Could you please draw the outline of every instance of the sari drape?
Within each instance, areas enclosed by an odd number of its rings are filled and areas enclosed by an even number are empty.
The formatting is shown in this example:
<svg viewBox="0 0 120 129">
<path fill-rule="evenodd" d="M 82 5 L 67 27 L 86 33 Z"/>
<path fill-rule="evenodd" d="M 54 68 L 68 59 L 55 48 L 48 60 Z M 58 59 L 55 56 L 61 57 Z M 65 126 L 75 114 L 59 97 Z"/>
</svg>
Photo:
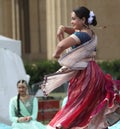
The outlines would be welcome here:
<svg viewBox="0 0 120 129">
<path fill-rule="evenodd" d="M 118 94 L 119 89 L 120 81 L 116 81 L 112 79 L 112 77 L 108 74 L 104 74 L 100 67 L 97 64 L 94 60 L 95 53 L 95 49 L 97 44 L 97 38 L 95 35 L 91 40 L 80 46 L 68 53 L 62 56 L 58 61 L 62 67 L 62 68 L 57 71 L 56 73 L 49 75 L 45 76 L 45 79 L 43 84 L 42 87 L 43 90 L 46 95 L 48 94 L 65 82 L 69 80 L 68 97 L 66 104 L 55 116 L 50 122 L 48 126 L 47 125 L 48 129 L 53 129 L 57 128 L 62 127 L 66 129 L 103 129 L 107 127 L 108 123 L 106 117 L 109 113 L 114 112 L 119 106 L 119 92 Z"/>
</svg>

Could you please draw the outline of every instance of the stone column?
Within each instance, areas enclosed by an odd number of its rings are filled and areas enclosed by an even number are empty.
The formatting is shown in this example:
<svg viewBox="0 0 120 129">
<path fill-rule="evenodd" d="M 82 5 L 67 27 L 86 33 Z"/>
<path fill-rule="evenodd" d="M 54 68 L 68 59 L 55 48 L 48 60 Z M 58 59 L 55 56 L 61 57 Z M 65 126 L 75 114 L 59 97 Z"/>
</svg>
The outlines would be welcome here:
<svg viewBox="0 0 120 129">
<path fill-rule="evenodd" d="M 19 16 L 19 7 L 18 0 L 11 0 L 12 10 L 12 37 L 15 39 L 20 39 L 20 22 L 19 19 L 20 21 Z"/>
<path fill-rule="evenodd" d="M 53 0 L 49 1 L 51 0 L 46 0 L 46 15 L 47 29 L 47 56 L 49 60 L 52 56 L 53 50 L 55 47 L 56 42 L 55 39 L 56 41 L 55 35 L 56 37 L 55 33 L 56 35 L 56 30 L 55 32 L 56 28 L 55 30 L 56 26 L 55 17 L 56 16 L 55 12 L 56 14 L 55 5 L 55 1 L 57 0 Z"/>
<path fill-rule="evenodd" d="M 31 60 L 33 57 L 34 59 L 35 60 L 48 58 L 46 56 L 47 51 L 46 44 L 47 44 L 46 39 L 47 41 L 46 36 L 46 21 L 47 23 L 46 18 L 46 0 L 29 0 L 29 4 L 30 24 L 29 22 L 30 26 L 30 39 L 31 43 L 30 44 L 31 48 L 31 52 L 30 55 L 27 55 L 27 59 L 28 58 Z"/>
<path fill-rule="evenodd" d="M 12 38 L 12 32 L 11 34 L 12 28 L 11 27 L 12 21 L 11 17 L 12 13 L 11 6 L 11 1 L 9 0 L 0 0 L 0 20 L 1 18 L 0 23 L 0 34 L 4 36 L 6 36 Z"/>
</svg>

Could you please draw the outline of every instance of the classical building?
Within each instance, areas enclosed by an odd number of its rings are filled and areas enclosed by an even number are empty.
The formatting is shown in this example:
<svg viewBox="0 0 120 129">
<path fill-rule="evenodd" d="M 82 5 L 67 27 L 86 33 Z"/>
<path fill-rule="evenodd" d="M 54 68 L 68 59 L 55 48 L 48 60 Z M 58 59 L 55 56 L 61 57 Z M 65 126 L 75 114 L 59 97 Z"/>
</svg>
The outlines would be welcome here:
<svg viewBox="0 0 120 129">
<path fill-rule="evenodd" d="M 120 4 L 120 0 L 114 0 L 116 1 L 110 0 L 0 0 L 0 35 L 6 36 L 15 39 L 21 40 L 22 42 L 22 58 L 27 61 L 34 61 L 42 59 L 52 59 L 52 54 L 55 49 L 56 43 L 57 45 L 56 33 L 58 26 L 62 24 L 65 25 L 70 25 L 70 14 L 72 10 L 76 7 L 84 5 L 85 6 L 94 11 L 96 15 L 98 23 L 98 26 L 93 28 L 96 33 L 97 33 L 98 37 L 97 55 L 97 59 L 103 60 L 107 60 L 120 59 L 120 53 L 119 55 L 120 47 L 120 35 L 119 37 L 120 31 L 120 17 L 119 12 Z"/>
</svg>

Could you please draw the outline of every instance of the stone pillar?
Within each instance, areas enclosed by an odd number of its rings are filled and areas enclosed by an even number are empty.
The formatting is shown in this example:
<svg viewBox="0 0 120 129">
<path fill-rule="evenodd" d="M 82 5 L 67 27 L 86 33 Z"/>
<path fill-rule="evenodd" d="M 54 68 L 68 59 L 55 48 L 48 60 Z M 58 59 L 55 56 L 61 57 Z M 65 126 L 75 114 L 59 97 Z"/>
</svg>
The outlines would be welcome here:
<svg viewBox="0 0 120 129">
<path fill-rule="evenodd" d="M 11 5 L 11 1 L 9 0 L 0 0 L 0 20 L 1 18 L 0 23 L 0 34 L 4 36 L 6 36 L 12 38 L 12 32 L 11 34 L 12 28 L 11 26 L 12 22 L 11 16 L 12 14 Z"/>
<path fill-rule="evenodd" d="M 20 39 L 20 22 L 19 19 L 20 21 L 19 14 L 19 7 L 18 0 L 13 0 L 11 1 L 12 9 L 12 37 L 15 39 Z"/>
<path fill-rule="evenodd" d="M 40 39 L 39 34 L 40 36 L 40 25 L 39 21 L 40 23 L 39 18 L 39 9 L 38 8 L 39 4 L 38 0 L 33 0 L 35 1 L 31 0 L 30 0 L 29 5 L 30 20 L 30 30 L 31 44 L 30 43 L 31 47 L 31 54 L 38 53 L 39 53 L 40 46 L 39 45 Z"/>
<path fill-rule="evenodd" d="M 56 14 L 55 5 L 55 1 L 57 0 L 53 0 L 49 1 L 51 0 L 46 0 L 46 15 L 47 29 L 47 56 L 49 60 L 52 56 L 53 50 L 55 48 L 56 40 L 55 35 L 56 37 L 55 33 L 56 35 L 56 30 L 55 32 L 56 28 L 55 30 L 56 26 L 55 17 L 56 16 L 55 12 Z"/>
<path fill-rule="evenodd" d="M 46 30 L 47 32 L 46 27 L 46 0 L 29 0 L 29 10 L 30 18 L 29 16 L 30 20 L 30 41 L 31 51 L 30 55 L 27 55 L 27 59 L 28 57 L 30 61 L 33 57 L 34 59 L 35 60 L 48 58 L 46 56 L 47 50 L 46 45 L 47 47 L 46 43 L 47 45 L 46 39 L 47 41 L 46 36 Z"/>
</svg>

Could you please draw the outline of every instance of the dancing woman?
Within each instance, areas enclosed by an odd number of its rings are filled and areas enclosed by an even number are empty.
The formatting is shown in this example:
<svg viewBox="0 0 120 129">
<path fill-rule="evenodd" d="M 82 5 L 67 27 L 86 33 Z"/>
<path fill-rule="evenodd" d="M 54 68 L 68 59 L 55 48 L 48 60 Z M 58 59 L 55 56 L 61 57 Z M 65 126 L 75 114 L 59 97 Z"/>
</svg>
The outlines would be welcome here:
<svg viewBox="0 0 120 129">
<path fill-rule="evenodd" d="M 57 34 L 58 38 L 61 41 L 57 45 L 56 49 L 53 55 L 58 61 L 62 67 L 57 72 L 50 75 L 46 75 L 44 82 L 42 86 L 44 93 L 47 95 L 60 85 L 69 80 L 68 95 L 67 102 L 63 107 L 55 116 L 50 122 L 47 127 L 49 129 L 72 129 L 76 128 L 81 129 L 104 129 L 109 126 L 107 116 L 110 113 L 115 111 L 119 106 L 119 95 L 118 91 L 120 87 L 120 81 L 114 80 L 112 78 L 109 74 L 105 75 L 101 69 L 95 61 L 96 49 L 97 41 L 97 37 L 94 32 L 90 28 L 91 25 L 96 26 L 97 24 L 96 17 L 93 11 L 91 11 L 85 7 L 80 7 L 72 11 L 71 16 L 71 20 L 72 28 L 61 26 L 60 27 Z M 72 48 L 67 54 L 63 55 L 62 54 L 67 48 Z M 64 38 L 64 32 L 71 34 L 66 38 Z"/>
</svg>

